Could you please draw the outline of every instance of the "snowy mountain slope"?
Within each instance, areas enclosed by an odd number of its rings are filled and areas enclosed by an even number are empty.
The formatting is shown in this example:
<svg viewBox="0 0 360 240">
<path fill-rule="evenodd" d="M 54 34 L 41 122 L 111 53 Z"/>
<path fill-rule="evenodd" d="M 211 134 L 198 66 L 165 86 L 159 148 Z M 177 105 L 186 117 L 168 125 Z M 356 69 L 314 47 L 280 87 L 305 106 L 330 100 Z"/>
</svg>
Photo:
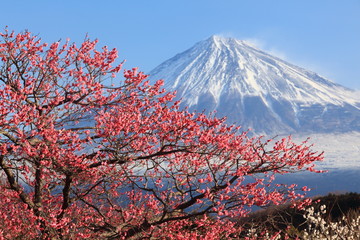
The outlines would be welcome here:
<svg viewBox="0 0 360 240">
<path fill-rule="evenodd" d="M 166 90 L 176 90 L 178 98 L 182 99 L 183 106 L 187 106 L 192 110 L 211 112 L 216 110 L 218 116 L 227 116 L 230 123 L 234 122 L 241 125 L 246 129 L 251 127 L 256 133 L 276 134 L 300 131 L 321 132 L 347 131 L 360 130 L 360 99 L 355 92 L 330 81 L 312 72 L 293 65 L 253 47 L 245 42 L 231 38 L 225 38 L 213 36 L 208 39 L 198 43 L 186 51 L 177 55 L 161 64 L 149 73 L 151 80 L 164 79 Z"/>
</svg>

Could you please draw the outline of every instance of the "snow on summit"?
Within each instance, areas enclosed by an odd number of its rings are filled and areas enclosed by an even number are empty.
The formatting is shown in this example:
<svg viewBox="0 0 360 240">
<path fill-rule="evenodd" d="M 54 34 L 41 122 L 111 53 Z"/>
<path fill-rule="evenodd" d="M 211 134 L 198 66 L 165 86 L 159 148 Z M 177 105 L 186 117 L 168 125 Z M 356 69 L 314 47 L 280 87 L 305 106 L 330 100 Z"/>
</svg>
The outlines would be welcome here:
<svg viewBox="0 0 360 240">
<path fill-rule="evenodd" d="M 194 110 L 211 112 L 216 110 L 219 116 L 228 116 L 228 121 L 239 124 L 246 128 L 250 128 L 259 133 L 279 133 L 303 131 L 319 131 L 323 132 L 360 130 L 360 98 L 356 96 L 355 92 L 328 80 L 315 73 L 296 66 L 271 55 L 243 41 L 232 38 L 228 38 L 217 36 L 213 36 L 205 40 L 197 43 L 191 48 L 169 59 L 150 72 L 151 80 L 164 79 L 166 90 L 176 90 L 184 106 L 187 106 Z"/>
</svg>

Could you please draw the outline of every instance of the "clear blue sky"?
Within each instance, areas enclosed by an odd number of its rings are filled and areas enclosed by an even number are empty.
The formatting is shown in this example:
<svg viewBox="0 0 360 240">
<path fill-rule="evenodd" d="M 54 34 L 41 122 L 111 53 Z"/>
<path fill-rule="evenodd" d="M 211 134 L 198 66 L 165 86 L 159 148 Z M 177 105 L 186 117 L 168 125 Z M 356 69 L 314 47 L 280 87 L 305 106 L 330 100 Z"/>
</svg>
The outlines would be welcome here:
<svg viewBox="0 0 360 240">
<path fill-rule="evenodd" d="M 68 38 L 76 42 L 81 42 L 87 33 L 90 37 L 99 39 L 101 44 L 116 48 L 120 51 L 119 58 L 127 60 L 126 68 L 137 67 L 146 73 L 168 58 L 191 47 L 195 43 L 215 34 L 220 34 L 241 39 L 247 39 L 257 43 L 259 47 L 295 64 L 314 71 L 336 82 L 355 89 L 360 89 L 360 0 L 298 0 L 176 0 L 96 0 L 21 0 L 12 1 L 2 1 L 0 18 L 1 32 L 7 24 L 10 30 L 21 31 L 26 29 L 37 34 L 45 41 L 55 41 Z"/>
</svg>

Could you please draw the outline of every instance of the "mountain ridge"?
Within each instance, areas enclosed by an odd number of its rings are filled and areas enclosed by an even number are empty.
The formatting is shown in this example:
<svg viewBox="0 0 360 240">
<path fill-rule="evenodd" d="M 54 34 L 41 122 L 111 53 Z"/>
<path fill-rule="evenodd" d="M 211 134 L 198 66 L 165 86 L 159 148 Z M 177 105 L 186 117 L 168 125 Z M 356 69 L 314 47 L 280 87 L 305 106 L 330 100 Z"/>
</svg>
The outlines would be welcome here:
<svg viewBox="0 0 360 240">
<path fill-rule="evenodd" d="M 216 110 L 219 117 L 227 116 L 230 123 L 234 122 L 246 128 L 251 128 L 260 133 L 275 133 L 296 132 L 302 130 L 315 131 L 321 129 L 325 132 L 335 130 L 346 131 L 360 130 L 360 100 L 356 95 L 354 91 L 324 78 L 313 72 L 289 63 L 252 46 L 244 41 L 216 36 L 213 36 L 197 43 L 189 49 L 176 55 L 163 63 L 150 72 L 150 79 L 164 79 L 166 89 L 171 91 L 176 90 L 178 98 L 182 100 L 183 106 L 187 106 L 192 110 L 211 112 Z M 350 117 L 346 118 L 345 126 L 341 126 L 341 113 L 346 115 L 350 111 Z M 330 117 L 327 122 L 323 120 L 336 113 L 339 117 Z"/>
</svg>

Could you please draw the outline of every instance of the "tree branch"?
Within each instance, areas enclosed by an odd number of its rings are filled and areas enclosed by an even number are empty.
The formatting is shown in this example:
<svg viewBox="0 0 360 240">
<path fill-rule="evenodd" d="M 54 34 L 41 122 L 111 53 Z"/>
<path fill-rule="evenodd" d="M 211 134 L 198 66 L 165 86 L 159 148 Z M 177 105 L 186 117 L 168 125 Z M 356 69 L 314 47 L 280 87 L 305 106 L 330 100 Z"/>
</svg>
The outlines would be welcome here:
<svg viewBox="0 0 360 240">
<path fill-rule="evenodd" d="M 7 179 L 11 189 L 15 191 L 19 194 L 19 196 L 23 203 L 25 203 L 28 207 L 29 209 L 33 209 L 35 208 L 35 204 L 33 202 L 29 197 L 23 190 L 16 180 L 16 179 L 12 171 L 11 171 L 9 166 L 5 163 L 4 156 L 0 156 L 0 166 L 4 171 L 6 175 Z"/>
</svg>

